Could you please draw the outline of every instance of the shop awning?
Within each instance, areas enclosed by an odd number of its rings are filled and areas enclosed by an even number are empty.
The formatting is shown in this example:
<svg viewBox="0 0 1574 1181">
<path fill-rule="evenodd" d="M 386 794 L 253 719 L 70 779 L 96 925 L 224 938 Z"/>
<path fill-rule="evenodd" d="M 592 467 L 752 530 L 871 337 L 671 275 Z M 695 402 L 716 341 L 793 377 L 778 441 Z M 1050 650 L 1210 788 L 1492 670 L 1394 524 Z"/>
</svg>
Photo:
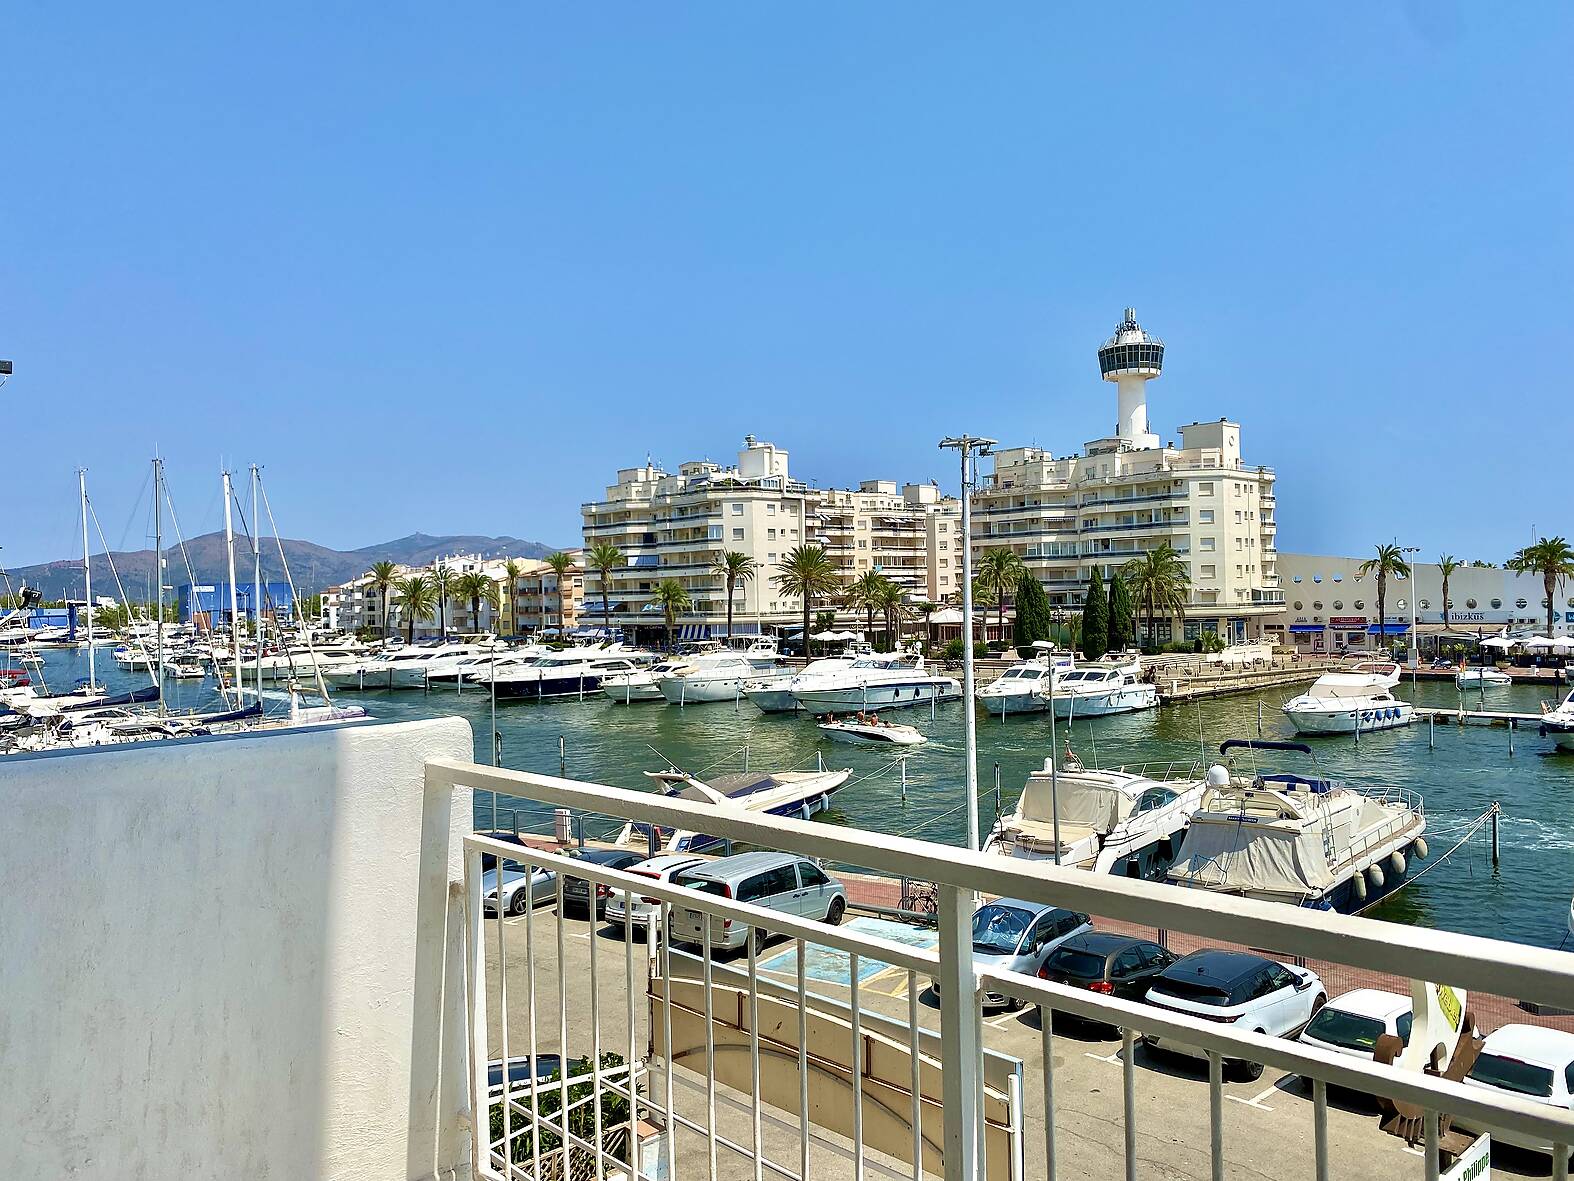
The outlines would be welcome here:
<svg viewBox="0 0 1574 1181">
<path fill-rule="evenodd" d="M 1292 624 L 1288 627 L 1291 634 L 1301 634 L 1320 633 L 1326 630 L 1325 625 L 1321 624 Z"/>
<path fill-rule="evenodd" d="M 1368 635 L 1403 635 L 1408 633 L 1410 625 L 1406 623 L 1387 623 L 1385 624 L 1371 624 L 1368 628 Z"/>
</svg>

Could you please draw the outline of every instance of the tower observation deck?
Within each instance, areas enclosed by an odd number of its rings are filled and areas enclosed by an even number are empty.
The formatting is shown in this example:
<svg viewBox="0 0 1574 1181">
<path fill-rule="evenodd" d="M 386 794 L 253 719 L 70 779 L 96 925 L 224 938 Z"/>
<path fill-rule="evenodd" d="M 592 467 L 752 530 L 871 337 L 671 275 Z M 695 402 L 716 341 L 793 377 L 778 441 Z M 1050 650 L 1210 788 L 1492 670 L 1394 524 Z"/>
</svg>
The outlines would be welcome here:
<svg viewBox="0 0 1574 1181">
<path fill-rule="evenodd" d="M 1098 349 L 1098 356 L 1101 374 L 1104 380 L 1116 383 L 1118 390 L 1118 413 L 1117 438 L 1136 449 L 1156 448 L 1159 444 L 1159 438 L 1150 431 L 1146 401 L 1145 384 L 1162 373 L 1164 342 L 1144 331 L 1137 322 L 1133 308 L 1127 308 L 1113 336 Z"/>
</svg>

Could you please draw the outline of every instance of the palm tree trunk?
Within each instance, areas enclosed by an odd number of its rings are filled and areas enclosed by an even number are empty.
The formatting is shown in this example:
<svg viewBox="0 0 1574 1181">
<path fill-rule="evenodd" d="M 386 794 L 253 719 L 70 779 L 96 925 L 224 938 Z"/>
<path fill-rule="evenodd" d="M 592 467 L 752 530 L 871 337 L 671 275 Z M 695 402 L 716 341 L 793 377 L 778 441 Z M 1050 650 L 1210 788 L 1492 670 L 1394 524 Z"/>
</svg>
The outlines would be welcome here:
<svg viewBox="0 0 1574 1181">
<path fill-rule="evenodd" d="M 1544 587 L 1546 592 L 1547 612 L 1547 635 L 1549 639 L 1552 637 L 1555 617 L 1555 609 L 1554 596 L 1556 592 L 1557 576 L 1553 570 L 1549 569 L 1544 572 Z"/>
<path fill-rule="evenodd" d="M 608 569 L 604 568 L 600 571 L 601 575 L 601 594 L 603 606 L 603 624 L 609 634 L 611 630 L 608 585 Z"/>
<path fill-rule="evenodd" d="M 806 662 L 810 659 L 809 635 L 810 617 L 810 597 L 806 588 L 803 598 L 803 629 L 802 633 L 803 655 Z"/>
<path fill-rule="evenodd" d="M 733 605 L 735 577 L 730 574 L 727 578 L 727 591 L 726 630 L 727 640 L 731 640 L 733 632 Z"/>
</svg>

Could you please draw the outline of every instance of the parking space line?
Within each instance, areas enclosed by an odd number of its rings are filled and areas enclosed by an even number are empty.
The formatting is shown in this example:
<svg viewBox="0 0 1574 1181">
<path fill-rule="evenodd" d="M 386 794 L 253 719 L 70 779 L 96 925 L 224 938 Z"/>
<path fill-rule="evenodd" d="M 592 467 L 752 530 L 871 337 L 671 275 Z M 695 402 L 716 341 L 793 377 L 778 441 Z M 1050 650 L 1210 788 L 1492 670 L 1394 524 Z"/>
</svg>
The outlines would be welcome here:
<svg viewBox="0 0 1574 1181">
<path fill-rule="evenodd" d="M 1278 1091 L 1279 1087 L 1275 1084 L 1265 1089 L 1260 1093 L 1250 1099 L 1243 1099 L 1233 1095 L 1226 1095 L 1225 1098 L 1243 1105 L 1270 1112 L 1274 1109 L 1261 1101 Z"/>
<path fill-rule="evenodd" d="M 1109 1055 L 1101 1055 L 1090 1052 L 1084 1052 L 1085 1057 L 1113 1065 L 1121 1065 L 1123 1061 L 1119 1050 Z"/>
</svg>

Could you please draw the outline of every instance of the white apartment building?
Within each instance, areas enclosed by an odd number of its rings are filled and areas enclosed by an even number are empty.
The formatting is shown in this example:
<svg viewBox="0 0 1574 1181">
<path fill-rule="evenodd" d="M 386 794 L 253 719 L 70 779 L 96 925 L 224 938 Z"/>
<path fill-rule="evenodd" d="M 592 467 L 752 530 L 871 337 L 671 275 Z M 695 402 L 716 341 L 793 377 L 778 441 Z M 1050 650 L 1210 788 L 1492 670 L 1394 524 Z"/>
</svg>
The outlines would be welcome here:
<svg viewBox="0 0 1574 1181">
<path fill-rule="evenodd" d="M 722 633 L 726 624 L 726 584 L 713 567 L 725 551 L 744 552 L 755 560 L 755 577 L 734 590 L 733 627 L 738 634 L 788 629 L 801 624 L 801 602 L 779 591 L 774 578 L 788 552 L 807 541 L 824 544 L 844 583 L 868 570 L 880 570 L 905 587 L 914 600 L 936 596 L 941 585 L 931 578 L 929 539 L 953 531 L 945 540 L 952 546 L 960 504 L 930 485 L 867 481 L 856 490 L 818 490 L 789 475 L 788 451 L 748 435 L 733 467 L 706 460 L 683 463 L 673 475 L 650 463 L 621 471 L 602 499 L 582 505 L 584 547 L 609 540 L 622 551 L 626 564 L 610 578 L 608 624 L 627 629 L 659 629 L 663 620 L 652 594 L 662 580 L 673 577 L 688 589 L 692 605 L 680 622 L 682 637 L 697 638 Z M 601 578 L 596 570 L 586 570 L 582 616 L 591 623 L 602 623 Z M 935 567 L 950 582 L 948 552 L 946 568 Z M 829 602 L 816 605 L 816 611 L 838 606 Z"/>
<path fill-rule="evenodd" d="M 1118 386 L 1116 429 L 1112 435 L 1086 443 L 1081 453 L 1059 456 L 1035 446 L 1000 449 L 974 497 L 972 546 L 975 562 L 986 549 L 1004 545 L 1017 552 L 1043 585 L 1053 607 L 1080 609 L 1089 572 L 1096 567 L 1106 581 L 1130 560 L 1168 541 L 1190 565 L 1191 593 L 1179 636 L 1168 619 L 1157 621 L 1157 640 L 1190 639 L 1207 630 L 1237 641 L 1261 636 L 1266 619 L 1278 615 L 1284 603 L 1277 569 L 1274 475 L 1271 469 L 1243 461 L 1240 425 L 1227 419 L 1181 427 L 1179 448 L 1150 431 L 1145 384 L 1162 372 L 1164 344 L 1142 330 L 1130 308 L 1112 336 L 1098 351 L 1101 376 Z"/>
<path fill-rule="evenodd" d="M 1359 572 L 1367 557 L 1282 554 L 1278 560 L 1287 598 L 1280 612 L 1264 623 L 1271 637 L 1308 653 L 1324 653 L 1350 649 L 1384 648 L 1409 636 L 1413 619 L 1423 650 L 1438 636 L 1449 635 L 1464 639 L 1496 635 L 1508 630 L 1544 633 L 1546 625 L 1546 591 L 1540 574 L 1517 574 L 1495 566 L 1462 566 L 1450 574 L 1447 618 L 1445 623 L 1441 569 L 1436 563 L 1411 561 L 1412 578 L 1388 580 L 1382 634 L 1379 629 L 1375 576 Z M 1554 613 L 1555 634 L 1574 634 L 1574 587 L 1565 583 L 1559 586 Z"/>
</svg>

